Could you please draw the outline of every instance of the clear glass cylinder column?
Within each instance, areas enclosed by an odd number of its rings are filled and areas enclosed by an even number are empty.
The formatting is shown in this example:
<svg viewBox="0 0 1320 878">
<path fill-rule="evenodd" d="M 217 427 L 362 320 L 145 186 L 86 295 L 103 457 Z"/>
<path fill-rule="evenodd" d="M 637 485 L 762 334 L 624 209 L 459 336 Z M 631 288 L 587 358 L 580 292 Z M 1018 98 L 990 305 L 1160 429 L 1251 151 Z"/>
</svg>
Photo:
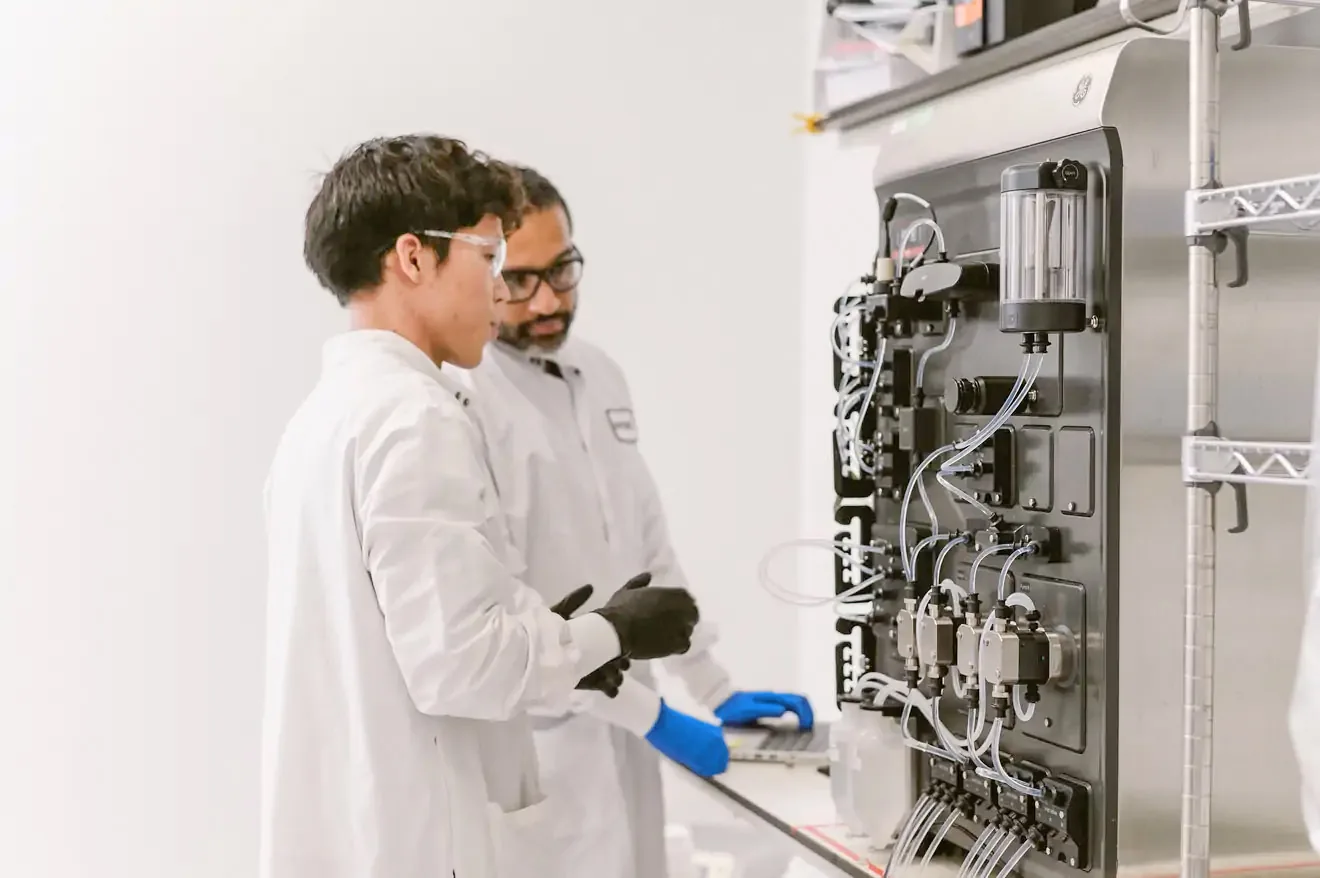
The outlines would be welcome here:
<svg viewBox="0 0 1320 878">
<path fill-rule="evenodd" d="M 1088 293 L 1088 216 L 1087 169 L 1082 163 L 1066 160 L 1013 166 L 1004 171 L 1001 180 L 1001 249 L 1000 330 L 1007 332 L 1030 333 L 1078 332 L 1086 327 Z"/>
</svg>

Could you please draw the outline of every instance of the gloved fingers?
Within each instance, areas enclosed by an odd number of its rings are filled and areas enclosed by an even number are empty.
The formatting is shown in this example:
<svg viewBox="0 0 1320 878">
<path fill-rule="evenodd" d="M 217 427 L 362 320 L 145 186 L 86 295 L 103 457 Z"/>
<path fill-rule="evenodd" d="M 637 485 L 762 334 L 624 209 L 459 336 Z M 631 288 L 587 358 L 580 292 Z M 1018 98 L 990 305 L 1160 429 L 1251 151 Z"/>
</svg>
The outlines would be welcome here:
<svg viewBox="0 0 1320 878">
<path fill-rule="evenodd" d="M 797 716 L 800 729 L 811 729 L 814 724 L 814 714 L 809 702 L 804 696 L 788 693 L 763 692 L 754 694 L 758 703 L 778 705 L 781 709 L 776 716 L 781 716 L 786 712 L 791 712 Z"/>
<path fill-rule="evenodd" d="M 594 590 L 593 586 L 589 584 L 580 587 L 571 592 L 550 608 L 555 613 L 563 618 L 568 619 L 589 600 Z"/>
<path fill-rule="evenodd" d="M 648 586 L 652 580 L 652 574 L 649 572 L 643 572 L 627 581 L 622 588 L 622 590 L 632 590 Z"/>
<path fill-rule="evenodd" d="M 782 717 L 788 710 L 787 706 L 772 700 L 763 700 L 758 698 L 753 700 L 745 710 L 749 722 L 761 719 L 772 719 Z"/>
</svg>

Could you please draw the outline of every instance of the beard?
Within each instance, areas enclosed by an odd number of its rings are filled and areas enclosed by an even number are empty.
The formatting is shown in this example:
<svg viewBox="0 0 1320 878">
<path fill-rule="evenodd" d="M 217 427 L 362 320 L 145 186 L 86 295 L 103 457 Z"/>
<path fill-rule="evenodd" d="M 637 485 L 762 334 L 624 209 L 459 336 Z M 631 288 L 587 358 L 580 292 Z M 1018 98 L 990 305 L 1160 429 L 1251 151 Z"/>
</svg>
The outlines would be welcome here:
<svg viewBox="0 0 1320 878">
<path fill-rule="evenodd" d="M 520 351 L 537 350 L 547 352 L 557 351 L 566 340 L 575 315 L 574 311 L 566 311 L 533 319 L 520 324 L 501 324 L 498 331 L 498 340 Z M 534 332 L 537 328 L 555 323 L 562 323 L 562 328 L 555 332 L 547 334 Z"/>
</svg>

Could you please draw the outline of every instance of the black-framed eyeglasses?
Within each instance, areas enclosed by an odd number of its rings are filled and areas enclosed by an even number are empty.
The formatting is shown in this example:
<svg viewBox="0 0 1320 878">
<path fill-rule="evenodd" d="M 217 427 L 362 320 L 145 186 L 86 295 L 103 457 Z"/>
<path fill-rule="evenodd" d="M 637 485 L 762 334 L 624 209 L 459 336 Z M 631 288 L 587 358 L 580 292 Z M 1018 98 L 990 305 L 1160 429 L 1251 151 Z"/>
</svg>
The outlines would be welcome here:
<svg viewBox="0 0 1320 878">
<path fill-rule="evenodd" d="M 569 293 L 576 289 L 582 278 L 585 259 L 580 251 L 574 250 L 544 269 L 512 269 L 501 272 L 509 291 L 509 303 L 515 304 L 529 301 L 534 298 L 543 283 L 547 285 L 557 294 Z"/>
</svg>

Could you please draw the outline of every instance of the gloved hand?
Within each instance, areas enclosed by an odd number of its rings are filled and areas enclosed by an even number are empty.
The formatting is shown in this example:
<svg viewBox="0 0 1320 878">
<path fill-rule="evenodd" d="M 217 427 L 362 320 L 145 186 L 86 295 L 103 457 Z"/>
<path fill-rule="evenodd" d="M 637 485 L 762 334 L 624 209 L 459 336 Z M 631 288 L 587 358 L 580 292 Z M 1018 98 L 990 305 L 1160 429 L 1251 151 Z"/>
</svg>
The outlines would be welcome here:
<svg viewBox="0 0 1320 878">
<path fill-rule="evenodd" d="M 630 666 L 630 659 L 621 656 L 607 663 L 580 680 L 576 687 L 577 689 L 599 691 L 611 698 L 616 697 L 623 683 L 626 672 Z"/>
<path fill-rule="evenodd" d="M 811 729 L 814 723 L 813 711 L 807 699 L 799 695 L 768 692 L 736 692 L 713 711 L 722 724 L 733 726 L 753 725 L 761 719 L 782 717 L 787 711 L 796 714 L 800 729 Z"/>
<path fill-rule="evenodd" d="M 691 647 L 691 637 L 699 617 L 695 601 L 686 590 L 675 588 L 645 588 L 651 581 L 650 573 L 643 573 L 629 581 L 597 612 L 612 624 L 619 638 L 622 655 L 641 660 L 661 658 L 686 652 Z"/>
<path fill-rule="evenodd" d="M 710 777 L 724 772 L 728 768 L 730 753 L 721 728 L 675 710 L 662 701 L 659 716 L 645 739 L 661 753 L 703 777 Z"/>
<path fill-rule="evenodd" d="M 574 613 L 589 600 L 594 590 L 592 585 L 584 585 L 571 592 L 558 602 L 550 607 L 551 611 L 559 615 L 566 620 L 571 618 Z"/>
</svg>

